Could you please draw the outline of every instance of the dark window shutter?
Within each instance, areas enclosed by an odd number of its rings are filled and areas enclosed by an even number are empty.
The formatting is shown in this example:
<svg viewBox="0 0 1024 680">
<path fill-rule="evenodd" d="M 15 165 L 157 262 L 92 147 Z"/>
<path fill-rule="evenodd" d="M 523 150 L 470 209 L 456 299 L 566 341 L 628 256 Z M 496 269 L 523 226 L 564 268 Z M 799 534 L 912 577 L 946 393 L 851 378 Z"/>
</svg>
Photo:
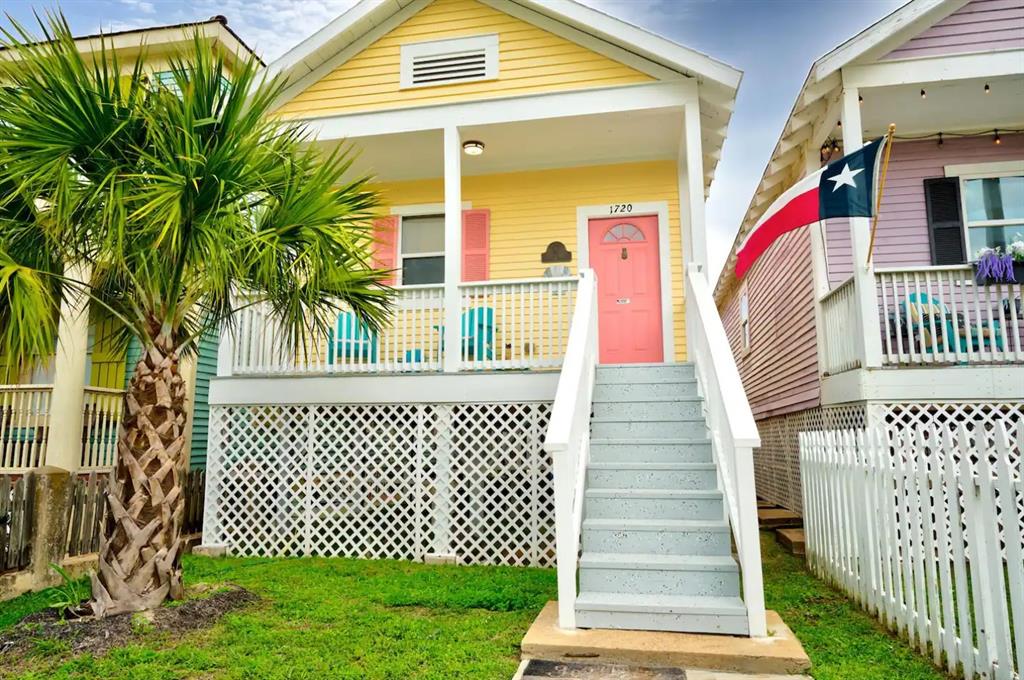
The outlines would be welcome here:
<svg viewBox="0 0 1024 680">
<path fill-rule="evenodd" d="M 959 177 L 924 179 L 924 189 L 931 250 L 931 261 L 933 265 L 961 264 L 965 262 L 964 244 L 959 185 Z"/>
</svg>

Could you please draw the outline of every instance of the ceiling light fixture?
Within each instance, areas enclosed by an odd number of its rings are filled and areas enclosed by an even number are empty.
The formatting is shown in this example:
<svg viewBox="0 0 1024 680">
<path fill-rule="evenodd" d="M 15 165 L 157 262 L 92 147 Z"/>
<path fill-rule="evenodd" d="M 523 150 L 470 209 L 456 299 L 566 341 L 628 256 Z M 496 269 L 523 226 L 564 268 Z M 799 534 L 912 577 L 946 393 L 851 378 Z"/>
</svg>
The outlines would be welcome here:
<svg viewBox="0 0 1024 680">
<path fill-rule="evenodd" d="M 464 142 L 462 146 L 465 154 L 472 156 L 479 156 L 484 152 L 485 146 L 483 142 L 474 140 L 471 140 Z"/>
<path fill-rule="evenodd" d="M 926 91 L 923 89 L 920 90 L 920 95 L 921 99 L 926 99 L 927 97 Z"/>
<path fill-rule="evenodd" d="M 987 82 L 984 86 L 984 90 L 985 94 L 989 94 L 991 93 L 991 89 L 989 84 Z"/>
</svg>

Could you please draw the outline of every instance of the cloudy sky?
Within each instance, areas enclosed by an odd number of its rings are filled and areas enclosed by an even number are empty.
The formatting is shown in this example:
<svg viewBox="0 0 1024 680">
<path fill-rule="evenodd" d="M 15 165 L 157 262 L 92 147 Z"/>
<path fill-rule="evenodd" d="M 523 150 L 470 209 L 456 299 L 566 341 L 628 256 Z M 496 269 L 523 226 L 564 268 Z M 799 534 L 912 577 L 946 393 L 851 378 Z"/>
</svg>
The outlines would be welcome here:
<svg viewBox="0 0 1024 680">
<path fill-rule="evenodd" d="M 713 273 L 718 271 L 811 62 L 835 46 L 902 4 L 906 0 L 583 0 L 590 5 L 734 65 L 745 72 L 729 134 L 708 205 L 709 243 Z M 356 0 L 65 0 L 59 4 L 77 33 L 199 20 L 218 14 L 226 15 L 232 28 L 269 62 L 354 4 Z M 32 21 L 32 11 L 56 8 L 59 3 L 34 0 L 0 0 L 0 14 L 8 14 L 20 21 Z"/>
</svg>

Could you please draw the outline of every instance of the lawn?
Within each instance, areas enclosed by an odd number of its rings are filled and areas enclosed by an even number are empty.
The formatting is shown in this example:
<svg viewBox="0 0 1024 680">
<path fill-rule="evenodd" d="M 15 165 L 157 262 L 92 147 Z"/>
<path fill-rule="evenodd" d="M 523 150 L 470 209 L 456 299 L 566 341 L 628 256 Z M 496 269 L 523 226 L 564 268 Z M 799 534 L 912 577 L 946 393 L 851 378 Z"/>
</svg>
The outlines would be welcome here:
<svg viewBox="0 0 1024 680">
<path fill-rule="evenodd" d="M 187 556 L 185 566 L 188 584 L 238 584 L 260 595 L 262 601 L 246 609 L 227 614 L 217 626 L 174 640 L 161 633 L 140 633 L 136 643 L 100 657 L 70 655 L 58 645 L 42 645 L 14 668 L 6 659 L 0 666 L 0 678 L 95 678 L 161 680 L 165 678 L 479 678 L 507 680 L 517 667 L 520 640 L 544 602 L 555 597 L 555 570 L 490 567 L 428 566 L 404 562 L 337 559 L 211 559 Z M 815 666 L 811 674 L 818 680 L 940 680 L 945 677 L 838 592 L 812 576 L 798 559 L 783 552 L 768 533 L 762 535 L 767 605 L 778 612 L 802 641 Z M 46 607 L 49 596 L 44 592 L 0 604 L 0 628 L 10 626 L 26 614 Z"/>
<path fill-rule="evenodd" d="M 814 577 L 804 566 L 804 561 L 783 551 L 770 532 L 762 532 L 761 538 L 766 604 L 768 608 L 777 611 L 802 643 L 813 664 L 811 675 L 817 680 L 942 680 L 948 677 L 934 668 L 929 661 L 915 653 L 908 645 L 889 634 L 880 624 L 840 592 Z"/>
<path fill-rule="evenodd" d="M 71 658 L 62 650 L 47 644 L 17 669 L 0 663 L 1 678 L 144 678 L 148 680 L 190 677 L 214 678 L 500 678 L 509 679 L 519 663 L 519 642 L 538 611 L 556 593 L 554 570 L 489 567 L 428 566 L 405 562 L 338 559 L 212 559 L 186 556 L 185 571 L 188 584 L 233 582 L 263 597 L 260 603 L 228 615 L 215 627 L 174 642 L 157 633 L 142 634 L 138 643 L 97 658 L 87 655 Z M 36 594 L 0 604 L 0 628 L 47 604 L 47 597 Z"/>
</svg>

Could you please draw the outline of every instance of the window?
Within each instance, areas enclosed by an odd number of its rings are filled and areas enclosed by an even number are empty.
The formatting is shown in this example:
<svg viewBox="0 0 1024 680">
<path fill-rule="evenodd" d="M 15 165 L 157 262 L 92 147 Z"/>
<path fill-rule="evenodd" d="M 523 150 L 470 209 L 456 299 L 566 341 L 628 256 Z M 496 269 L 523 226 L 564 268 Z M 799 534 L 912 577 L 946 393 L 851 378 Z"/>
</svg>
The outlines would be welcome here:
<svg viewBox="0 0 1024 680">
<path fill-rule="evenodd" d="M 623 223 L 614 226 L 607 231 L 602 240 L 605 242 L 641 242 L 645 240 L 644 234 L 639 228 L 632 224 L 627 223 Z"/>
<path fill-rule="evenodd" d="M 493 34 L 406 44 L 401 46 L 400 69 L 400 87 L 404 89 L 494 79 L 498 77 L 498 35 Z"/>
<path fill-rule="evenodd" d="M 163 87 L 180 96 L 181 91 L 178 85 L 173 71 L 165 71 L 155 72 L 149 77 L 154 89 L 158 87 Z M 222 92 L 226 92 L 230 88 L 230 83 L 227 78 L 222 75 L 220 78 L 220 85 Z"/>
<path fill-rule="evenodd" d="M 967 250 L 971 259 L 976 258 L 981 248 L 1004 248 L 1019 235 L 1024 234 L 1024 174 L 1001 174 L 989 177 L 961 177 Z"/>
<path fill-rule="evenodd" d="M 402 217 L 400 223 L 399 268 L 401 272 L 401 284 L 406 285 L 431 284 L 444 283 L 444 215 L 425 215 Z"/>
<path fill-rule="evenodd" d="M 750 329 L 749 324 L 749 298 L 745 287 L 741 289 L 740 300 L 740 311 L 741 341 L 742 349 L 744 352 L 749 350 L 751 345 Z"/>
</svg>

